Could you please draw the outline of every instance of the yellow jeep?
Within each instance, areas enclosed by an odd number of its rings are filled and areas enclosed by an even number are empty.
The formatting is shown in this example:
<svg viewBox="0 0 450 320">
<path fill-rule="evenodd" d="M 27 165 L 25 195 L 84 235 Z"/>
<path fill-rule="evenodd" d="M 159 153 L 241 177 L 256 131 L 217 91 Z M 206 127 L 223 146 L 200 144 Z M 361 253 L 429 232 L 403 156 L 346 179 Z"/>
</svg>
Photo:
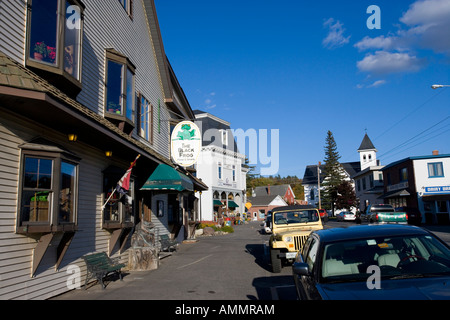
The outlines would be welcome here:
<svg viewBox="0 0 450 320">
<path fill-rule="evenodd" d="M 269 242 L 272 270 L 275 274 L 281 272 L 284 262 L 292 262 L 298 251 L 300 251 L 308 238 L 309 234 L 313 231 L 323 229 L 323 225 L 318 211 L 314 206 L 308 205 L 296 205 L 279 207 L 272 210 L 272 234 Z"/>
</svg>

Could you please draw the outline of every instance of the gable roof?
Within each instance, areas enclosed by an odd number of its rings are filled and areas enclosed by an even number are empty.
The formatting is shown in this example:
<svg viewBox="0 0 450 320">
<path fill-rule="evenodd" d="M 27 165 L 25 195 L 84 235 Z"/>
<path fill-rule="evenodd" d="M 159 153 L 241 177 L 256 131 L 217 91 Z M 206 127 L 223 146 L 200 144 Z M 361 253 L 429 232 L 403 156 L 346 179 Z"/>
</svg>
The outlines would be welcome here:
<svg viewBox="0 0 450 320">
<path fill-rule="evenodd" d="M 303 185 L 314 184 L 312 185 L 317 185 L 318 175 L 317 169 L 317 165 L 310 165 L 306 167 L 304 176 L 302 182 Z M 360 162 L 348 162 L 346 163 L 341 163 L 341 165 L 350 177 L 354 176 L 357 173 L 361 171 L 361 167 Z M 325 176 L 324 171 L 325 169 L 325 165 L 321 165 L 320 168 L 322 174 L 320 174 L 320 182 L 322 183 L 324 180 Z"/>
<path fill-rule="evenodd" d="M 277 195 L 265 195 L 261 196 L 258 196 L 249 198 L 248 200 L 252 205 L 253 206 L 270 206 L 272 202 L 273 202 L 276 200 L 280 200 L 287 205 L 287 203 L 283 200 L 281 196 Z"/>
<path fill-rule="evenodd" d="M 370 150 L 376 150 L 372 142 L 366 133 L 360 146 L 358 149 L 358 153 L 359 151 Z"/>
<path fill-rule="evenodd" d="M 257 197 L 258 196 L 262 196 L 269 195 L 269 186 L 270 188 L 270 195 L 280 195 L 282 198 L 290 187 L 289 183 L 284 185 L 277 185 L 263 186 L 255 187 L 254 191 Z"/>
</svg>

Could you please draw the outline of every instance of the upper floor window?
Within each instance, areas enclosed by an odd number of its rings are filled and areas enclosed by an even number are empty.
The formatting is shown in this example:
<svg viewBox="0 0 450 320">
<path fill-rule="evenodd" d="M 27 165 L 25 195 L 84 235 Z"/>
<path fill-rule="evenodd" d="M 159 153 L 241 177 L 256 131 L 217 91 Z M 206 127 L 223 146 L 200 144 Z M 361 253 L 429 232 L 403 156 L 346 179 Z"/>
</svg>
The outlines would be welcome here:
<svg viewBox="0 0 450 320">
<path fill-rule="evenodd" d="M 221 133 L 222 145 L 227 146 L 228 146 L 228 132 L 225 130 L 220 130 Z"/>
<path fill-rule="evenodd" d="M 222 165 L 219 161 L 218 166 L 218 179 L 222 179 Z"/>
<path fill-rule="evenodd" d="M 441 162 L 437 162 L 439 163 L 428 163 L 428 169 L 429 177 L 444 177 L 443 167 L 443 163 Z"/>
<path fill-rule="evenodd" d="M 27 65 L 49 73 L 65 77 L 68 81 L 80 86 L 81 78 L 81 66 L 83 17 L 84 5 L 78 0 L 30 0 L 28 8 L 27 37 Z M 55 84 L 61 83 L 61 80 L 50 77 L 49 81 L 54 80 Z"/>
<path fill-rule="evenodd" d="M 153 107 L 151 103 L 140 93 L 138 101 L 140 103 L 138 108 L 139 112 L 138 120 L 139 118 L 139 135 L 151 143 L 153 142 Z"/>
<path fill-rule="evenodd" d="M 407 168 L 402 168 L 399 173 L 400 177 L 400 182 L 408 181 L 408 173 Z"/>
<path fill-rule="evenodd" d="M 119 0 L 119 1 L 127 13 L 130 17 L 131 19 L 133 16 L 133 0 Z"/>
<path fill-rule="evenodd" d="M 135 91 L 134 87 L 135 79 L 135 67 L 127 58 L 116 51 L 109 48 L 106 53 L 107 64 L 106 67 L 106 85 L 105 108 L 105 116 L 119 121 L 128 123 L 134 129 L 135 115 Z"/>
</svg>

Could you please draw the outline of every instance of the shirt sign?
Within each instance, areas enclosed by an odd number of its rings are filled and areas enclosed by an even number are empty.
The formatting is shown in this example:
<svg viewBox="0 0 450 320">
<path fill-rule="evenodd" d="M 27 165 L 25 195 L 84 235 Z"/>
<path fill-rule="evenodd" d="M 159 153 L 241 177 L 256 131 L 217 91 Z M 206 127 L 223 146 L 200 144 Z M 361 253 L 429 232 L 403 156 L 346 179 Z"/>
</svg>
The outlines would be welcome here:
<svg viewBox="0 0 450 320">
<path fill-rule="evenodd" d="M 171 137 L 171 152 L 172 158 L 174 162 L 183 167 L 188 167 L 196 163 L 198 157 L 201 150 L 202 144 L 201 134 L 200 130 L 196 124 L 190 121 L 183 121 L 178 124 L 173 131 Z"/>
</svg>

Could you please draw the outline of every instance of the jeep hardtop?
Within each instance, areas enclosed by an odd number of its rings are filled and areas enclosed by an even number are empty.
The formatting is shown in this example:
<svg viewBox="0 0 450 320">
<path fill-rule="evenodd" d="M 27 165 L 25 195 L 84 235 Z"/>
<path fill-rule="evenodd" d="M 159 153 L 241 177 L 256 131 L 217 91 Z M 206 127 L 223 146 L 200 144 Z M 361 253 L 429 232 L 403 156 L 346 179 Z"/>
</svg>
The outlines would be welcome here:
<svg viewBox="0 0 450 320">
<path fill-rule="evenodd" d="M 323 229 L 323 225 L 318 211 L 314 206 L 308 205 L 296 205 L 279 207 L 272 210 L 272 234 L 269 241 L 272 270 L 275 273 L 279 273 L 286 262 L 293 262 L 298 251 L 300 251 L 308 238 L 309 234 L 313 231 Z"/>
</svg>

